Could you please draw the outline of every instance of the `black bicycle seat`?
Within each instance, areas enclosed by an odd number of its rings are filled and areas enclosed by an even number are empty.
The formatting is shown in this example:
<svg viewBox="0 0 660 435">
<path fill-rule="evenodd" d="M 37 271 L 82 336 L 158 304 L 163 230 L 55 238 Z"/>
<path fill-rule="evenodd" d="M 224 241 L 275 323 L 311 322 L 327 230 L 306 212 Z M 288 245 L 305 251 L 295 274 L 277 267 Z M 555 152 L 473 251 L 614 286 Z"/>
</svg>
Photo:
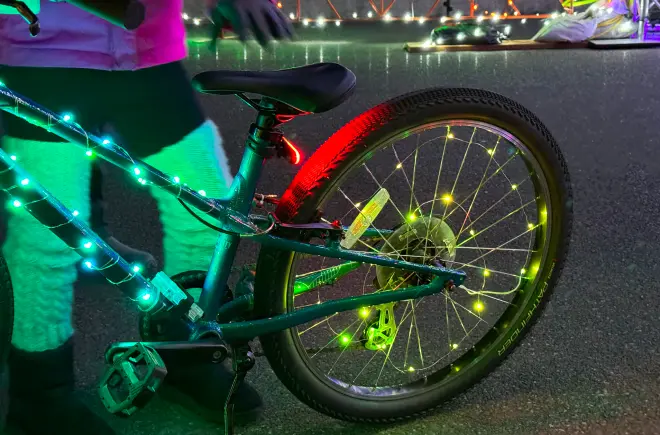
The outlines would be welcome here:
<svg viewBox="0 0 660 435">
<path fill-rule="evenodd" d="M 208 71 L 197 74 L 193 79 L 193 86 L 202 93 L 221 95 L 244 93 L 254 93 L 273 99 L 290 106 L 302 112 L 315 113 L 325 112 L 339 105 L 350 97 L 356 84 L 356 77 L 350 70 L 338 64 L 332 63 L 320 63 L 296 68 L 272 71 L 243 71 L 221 70 Z"/>
</svg>

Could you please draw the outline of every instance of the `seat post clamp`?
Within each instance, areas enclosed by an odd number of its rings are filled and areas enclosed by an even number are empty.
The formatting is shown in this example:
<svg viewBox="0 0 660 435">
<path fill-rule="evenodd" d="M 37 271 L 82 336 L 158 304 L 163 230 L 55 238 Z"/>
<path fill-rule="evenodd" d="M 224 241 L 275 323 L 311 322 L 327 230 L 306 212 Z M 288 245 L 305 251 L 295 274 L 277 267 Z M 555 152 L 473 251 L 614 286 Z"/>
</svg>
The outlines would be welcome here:
<svg viewBox="0 0 660 435">
<path fill-rule="evenodd" d="M 277 151 L 282 141 L 283 135 L 281 130 L 270 128 L 261 128 L 254 123 L 250 126 L 248 138 L 248 146 L 259 155 L 267 159 L 277 156 Z"/>
</svg>

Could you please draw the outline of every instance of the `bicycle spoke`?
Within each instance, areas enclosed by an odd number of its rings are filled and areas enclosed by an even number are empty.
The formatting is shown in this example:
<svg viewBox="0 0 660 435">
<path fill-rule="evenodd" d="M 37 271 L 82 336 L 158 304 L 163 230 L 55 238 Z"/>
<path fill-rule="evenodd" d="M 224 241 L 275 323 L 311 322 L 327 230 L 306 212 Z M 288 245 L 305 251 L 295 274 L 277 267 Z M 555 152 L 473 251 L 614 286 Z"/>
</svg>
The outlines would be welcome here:
<svg viewBox="0 0 660 435">
<path fill-rule="evenodd" d="M 413 174 L 413 178 L 412 183 L 410 182 L 403 166 L 393 145 L 392 149 L 398 162 L 397 167 L 399 167 L 407 184 L 411 191 L 410 200 L 409 210 L 413 210 L 412 206 L 413 198 L 417 208 L 420 209 L 420 204 L 415 195 L 414 194 L 414 180 L 416 169 L 417 159 L 417 155 L 415 155 L 414 161 Z"/>
<path fill-rule="evenodd" d="M 418 328 L 416 319 L 415 310 L 414 304 L 411 302 L 412 317 L 411 324 L 414 322 L 416 336 L 417 338 L 419 354 L 420 354 L 420 361 L 423 366 L 424 364 L 424 358 L 421 345 L 421 336 L 419 332 L 419 328 Z"/>
<path fill-rule="evenodd" d="M 524 271 L 544 247 L 533 244 L 538 227 L 529 211 L 539 200 L 530 185 L 535 174 L 520 162 L 526 157 L 515 147 L 511 147 L 508 136 L 489 132 L 485 137 L 479 128 L 469 125 L 443 126 L 440 134 L 427 139 L 419 136 L 405 141 L 394 141 L 355 166 L 359 171 L 355 177 L 357 190 L 338 184 L 332 207 L 340 205 L 333 217 L 331 207 L 324 210 L 323 222 L 332 222 L 338 217 L 350 224 L 375 197 L 383 190 L 387 191 L 387 206 L 364 222 L 370 233 L 355 240 L 352 249 L 416 263 L 430 265 L 441 264 L 447 268 L 466 271 L 469 280 L 456 291 L 443 290 L 441 294 L 338 313 L 310 323 L 297 332 L 301 340 L 310 341 L 307 352 L 310 359 L 332 381 L 355 392 L 370 391 L 411 382 L 418 374 L 450 365 L 461 358 L 496 325 L 502 312 L 516 307 L 514 300 L 529 273 Z M 319 301 L 383 291 L 395 291 L 399 288 L 426 284 L 429 276 L 421 273 L 405 272 L 395 266 L 371 266 L 353 270 L 343 281 L 341 286 L 324 286 L 327 290 L 317 292 Z M 442 297 L 438 304 L 421 302 L 434 296 Z M 435 182 L 425 173 L 435 170 Z M 364 185 L 374 189 L 365 196 Z M 413 216 L 426 220 L 415 224 Z M 516 230 L 521 221 L 528 227 Z M 404 376 L 402 383 L 394 379 Z M 405 224 L 406 230 L 398 231 Z"/>
<path fill-rule="evenodd" d="M 466 213 L 465 219 L 464 219 L 460 229 L 459 230 L 458 235 L 460 235 L 468 219 L 469 219 L 470 213 L 475 202 L 479 192 L 484 183 L 484 180 L 487 174 L 489 168 L 501 139 L 499 136 L 498 139 L 493 150 L 489 152 L 490 158 L 488 159 L 488 163 L 481 178 L 481 179 Z"/>
<path fill-rule="evenodd" d="M 534 201 L 536 200 L 532 200 L 511 212 L 504 217 L 498 220 L 497 221 L 471 236 L 467 239 L 457 245 L 457 247 L 461 246 L 470 240 L 490 229 L 506 219 L 511 216 L 519 212 L 529 205 L 537 203 Z M 470 224 L 466 229 L 467 230 L 474 224 Z"/>
</svg>

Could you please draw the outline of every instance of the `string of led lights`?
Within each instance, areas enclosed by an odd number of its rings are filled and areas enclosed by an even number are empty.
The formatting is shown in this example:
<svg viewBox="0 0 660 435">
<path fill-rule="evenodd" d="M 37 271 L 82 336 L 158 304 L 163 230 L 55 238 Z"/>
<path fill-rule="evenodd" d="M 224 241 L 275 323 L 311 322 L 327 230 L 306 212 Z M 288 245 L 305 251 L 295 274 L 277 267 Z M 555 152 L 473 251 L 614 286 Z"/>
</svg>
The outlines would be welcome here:
<svg viewBox="0 0 660 435">
<path fill-rule="evenodd" d="M 370 0 L 370 4 L 373 10 L 363 15 L 353 12 L 346 18 L 341 15 L 329 0 L 328 5 L 336 17 L 328 18 L 322 15 L 315 18 L 306 17 L 301 14 L 300 0 L 297 1 L 296 12 L 291 12 L 287 15 L 292 21 L 307 26 L 314 25 L 320 28 L 332 23 L 336 26 L 340 26 L 342 22 L 377 21 L 392 22 L 401 21 L 405 23 L 411 23 L 416 22 L 420 25 L 433 20 L 438 20 L 442 23 L 476 19 L 481 20 L 491 19 L 495 21 L 510 19 L 526 20 L 531 19 L 543 19 L 558 15 L 557 10 L 546 13 L 522 14 L 513 0 L 507 0 L 507 6 L 511 11 L 490 11 L 486 10 L 482 13 L 477 13 L 480 6 L 472 1 L 467 15 L 460 11 L 448 16 L 439 17 L 431 15 L 440 0 L 437 0 L 426 14 L 417 16 L 412 12 L 407 12 L 400 16 L 395 16 L 389 11 L 393 5 L 394 1 L 387 6 L 379 8 Z M 194 26 L 201 26 L 211 21 L 206 17 L 196 17 L 184 12 L 182 16 L 184 21 L 190 23 Z M 564 8 L 563 4 L 559 3 L 562 11 Z M 278 2 L 278 7 L 282 8 L 282 4 Z M 564 0 L 570 2 L 573 0 Z"/>
<path fill-rule="evenodd" d="M 99 272 L 110 282 L 116 285 L 131 299 L 137 301 L 142 310 L 149 311 L 164 303 L 161 297 L 161 288 L 141 274 L 142 265 L 127 262 L 98 236 L 93 231 L 84 221 L 77 210 L 70 210 L 37 182 L 31 179 L 24 169 L 19 166 L 20 158 L 0 150 L 0 189 L 10 196 L 9 206 L 26 210 L 83 258 L 83 264 L 89 269 Z M 207 198 L 205 190 L 193 191 L 176 176 L 170 177 L 145 163 L 133 159 L 128 152 L 108 138 L 98 137 L 88 132 L 75 121 L 71 113 L 57 114 L 10 90 L 0 80 L 0 109 L 65 139 L 73 144 L 84 148 L 85 157 L 91 158 L 98 156 L 133 174 L 140 185 L 152 185 L 166 190 L 203 213 L 217 219 L 227 218 L 248 234 L 259 233 L 259 228 L 234 213 L 219 200 Z M 172 302 L 169 292 L 165 298 Z"/>
</svg>

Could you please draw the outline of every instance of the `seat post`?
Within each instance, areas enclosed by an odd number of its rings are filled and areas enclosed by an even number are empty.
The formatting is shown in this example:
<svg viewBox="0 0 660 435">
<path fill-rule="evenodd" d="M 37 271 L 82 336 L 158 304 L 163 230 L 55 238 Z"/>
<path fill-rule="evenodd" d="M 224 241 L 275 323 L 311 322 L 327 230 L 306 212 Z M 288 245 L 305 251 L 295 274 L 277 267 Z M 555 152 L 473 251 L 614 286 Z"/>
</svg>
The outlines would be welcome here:
<svg viewBox="0 0 660 435">
<path fill-rule="evenodd" d="M 278 124 L 277 115 L 273 105 L 263 100 L 254 108 L 258 110 L 257 118 L 250 128 L 246 142 L 246 146 L 238 172 L 234 178 L 230 190 L 231 205 L 235 210 L 245 214 L 249 213 L 256 188 L 265 160 L 273 156 L 273 135 L 278 133 L 275 128 Z"/>
<path fill-rule="evenodd" d="M 252 206 L 257 183 L 260 177 L 263 165 L 266 159 L 273 156 L 272 135 L 276 132 L 275 128 L 279 123 L 274 106 L 263 101 L 253 107 L 258 110 L 257 120 L 252 124 L 246 142 L 246 146 L 238 172 L 234 178 L 227 198 L 230 207 L 237 212 L 248 215 Z M 235 235 L 220 233 L 200 298 L 199 305 L 205 312 L 204 316 L 208 320 L 215 319 L 222 301 L 225 297 L 226 286 L 240 238 Z"/>
</svg>

